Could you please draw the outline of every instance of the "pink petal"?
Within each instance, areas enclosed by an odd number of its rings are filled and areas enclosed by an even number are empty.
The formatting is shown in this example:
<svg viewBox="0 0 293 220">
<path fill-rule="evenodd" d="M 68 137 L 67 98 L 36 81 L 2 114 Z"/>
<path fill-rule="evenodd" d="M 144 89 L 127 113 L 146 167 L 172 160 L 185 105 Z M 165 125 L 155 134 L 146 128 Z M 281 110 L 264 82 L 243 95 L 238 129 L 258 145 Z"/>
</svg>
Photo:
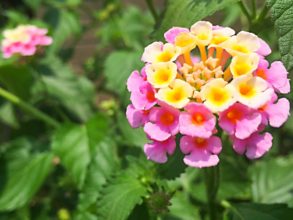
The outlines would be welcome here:
<svg viewBox="0 0 293 220">
<path fill-rule="evenodd" d="M 180 143 L 180 150 L 185 154 L 186 154 L 190 153 L 195 146 L 194 145 L 194 141 L 192 137 L 188 136 L 183 136 L 182 138 L 181 136 Z"/>
<path fill-rule="evenodd" d="M 214 166 L 218 164 L 219 163 L 219 159 L 217 155 L 213 155 L 206 151 L 202 151 L 196 150 L 198 151 L 193 151 L 191 154 L 184 157 L 184 163 L 189 166 L 194 167 L 200 168 Z"/>
<path fill-rule="evenodd" d="M 143 113 L 143 111 L 135 109 L 133 105 L 128 105 L 126 112 L 126 114 L 129 124 L 134 128 L 136 128 L 144 125 L 147 120 L 147 116 Z"/>
<path fill-rule="evenodd" d="M 242 153 L 243 155 L 246 149 L 247 140 L 241 140 L 234 137 L 231 137 L 232 142 L 233 144 L 233 148 L 237 153 L 242 155 Z"/>
<path fill-rule="evenodd" d="M 267 106 L 266 111 L 267 115 L 268 113 L 269 122 L 272 127 L 279 127 L 287 120 L 290 113 L 290 105 L 289 101 L 285 98 L 280 98 L 277 103 L 273 104 Z"/>
<path fill-rule="evenodd" d="M 282 62 L 278 61 L 276 61 L 272 63 L 270 68 L 267 72 L 268 80 L 272 85 L 275 89 L 281 93 L 289 93 L 290 91 L 290 87 L 289 82 L 287 77 L 288 73 Z"/>
<path fill-rule="evenodd" d="M 223 113 L 220 113 L 219 122 L 219 126 L 226 132 L 230 135 L 233 135 L 235 130 L 236 124 L 232 123 L 231 122 L 226 116 L 225 118 Z"/>
<path fill-rule="evenodd" d="M 220 138 L 216 136 L 213 136 L 209 138 L 207 148 L 209 151 L 210 152 L 214 154 L 218 154 L 220 153 L 222 149 L 222 145 L 221 140 Z"/>
<path fill-rule="evenodd" d="M 208 128 L 212 128 L 210 129 L 206 129 L 206 127 L 204 125 L 198 126 L 192 123 L 192 119 L 191 115 L 185 112 L 183 112 L 180 114 L 179 121 L 179 129 L 181 134 L 190 136 L 195 137 L 207 138 L 211 136 L 212 134 L 213 129 L 210 122 Z"/>
<path fill-rule="evenodd" d="M 168 43 L 172 43 L 172 45 L 175 41 L 176 36 L 181 33 L 184 32 L 188 32 L 190 31 L 186 28 L 178 27 L 174 27 L 170 29 L 167 32 L 166 31 L 164 35 L 165 39 Z"/>
<path fill-rule="evenodd" d="M 212 112 L 202 104 L 191 102 L 185 108 L 186 112 L 182 112 L 179 117 L 179 127 L 180 131 L 182 134 L 191 136 L 196 137 L 207 138 L 211 136 L 215 127 L 216 121 L 216 119 Z M 193 114 L 198 114 L 202 116 L 204 121 L 203 120 L 202 124 L 198 124 L 194 123 L 193 118 Z"/>
<path fill-rule="evenodd" d="M 159 163 L 163 163 L 167 162 L 167 154 L 171 155 L 174 153 L 176 146 L 175 138 L 173 136 L 165 141 L 161 142 L 155 141 L 153 143 L 149 144 L 145 144 L 144 149 L 145 154 L 146 154 L 148 159 Z"/>
<path fill-rule="evenodd" d="M 138 91 L 140 86 L 144 82 L 142 78 L 137 70 L 136 70 L 132 72 L 127 81 L 127 87 L 128 91 L 132 92 L 133 91 Z"/>
<path fill-rule="evenodd" d="M 159 141 L 163 141 L 169 138 L 171 135 L 168 131 L 164 130 L 159 126 L 156 124 L 149 122 L 145 124 L 144 129 L 145 133 L 153 140 Z"/>
<path fill-rule="evenodd" d="M 260 38 L 259 39 L 260 47 L 257 52 L 258 54 L 262 56 L 266 56 L 270 54 L 271 54 L 271 50 L 269 46 L 265 41 Z"/>
<path fill-rule="evenodd" d="M 258 112 L 254 112 L 256 113 L 253 113 L 244 117 L 244 118 L 240 120 L 236 123 L 235 136 L 240 139 L 244 139 L 248 137 L 257 130 L 262 120 L 261 116 Z"/>
<path fill-rule="evenodd" d="M 262 157 L 272 146 L 272 135 L 269 133 L 267 132 L 261 135 L 259 134 L 254 134 L 250 139 L 249 143 L 247 146 L 246 156 L 250 159 L 256 159 Z"/>
</svg>

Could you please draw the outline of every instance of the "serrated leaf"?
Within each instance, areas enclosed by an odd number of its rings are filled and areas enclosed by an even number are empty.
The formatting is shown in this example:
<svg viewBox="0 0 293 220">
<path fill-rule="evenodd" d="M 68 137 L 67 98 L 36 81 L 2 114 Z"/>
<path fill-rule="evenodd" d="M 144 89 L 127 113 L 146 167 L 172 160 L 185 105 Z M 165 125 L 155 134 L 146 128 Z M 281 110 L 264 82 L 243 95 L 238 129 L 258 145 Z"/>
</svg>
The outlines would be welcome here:
<svg viewBox="0 0 293 220">
<path fill-rule="evenodd" d="M 159 24 L 158 30 L 154 33 L 158 39 L 162 39 L 165 31 L 174 26 L 190 27 L 193 23 L 213 14 L 214 13 L 238 1 L 239 0 L 179 0 L 181 1 L 175 0 L 169 0 L 166 10 L 160 25 Z"/>
<path fill-rule="evenodd" d="M 123 220 L 127 218 L 136 205 L 142 203 L 142 197 L 147 195 L 147 188 L 140 179 L 142 174 L 146 171 L 134 163 L 131 168 L 121 172 L 111 181 L 108 184 L 102 191 L 102 195 L 100 200 L 98 202 L 98 214 L 105 220 Z"/>
<path fill-rule="evenodd" d="M 108 137 L 107 137 L 97 143 L 92 152 L 92 159 L 90 164 L 88 170 L 84 186 L 80 195 L 79 196 L 79 201 L 78 210 L 85 210 L 89 208 L 93 204 L 94 204 L 98 197 L 102 186 L 106 183 L 110 176 L 115 172 L 118 167 L 118 159 L 116 149 L 116 145 L 114 141 Z"/>
<path fill-rule="evenodd" d="M 253 201 L 257 202 L 270 203 L 286 203 L 293 200 L 293 180 L 292 182 L 293 176 L 292 170 L 293 162 L 293 157 L 286 158 L 278 158 L 272 159 L 268 161 L 262 161 L 250 167 L 251 176 L 252 180 L 252 191 Z"/>
<path fill-rule="evenodd" d="M 107 58 L 105 62 L 105 76 L 107 80 L 106 87 L 120 96 L 124 104 L 129 102 L 128 100 L 129 94 L 126 89 L 126 83 L 127 79 L 133 70 L 134 71 L 135 69 L 139 69 L 143 66 L 143 62 L 140 61 L 140 57 L 142 53 L 142 51 L 137 51 L 133 52 L 129 51 L 117 51 L 119 52 L 114 52 L 110 54 Z"/>
<path fill-rule="evenodd" d="M 282 60 L 289 71 L 292 70 L 293 66 L 293 46 L 292 42 L 293 36 L 293 22 L 292 24 L 293 16 L 293 1 L 287 0 L 288 1 L 280 0 L 267 0 L 267 3 L 270 8 L 271 6 L 272 15 L 272 19 L 274 23 L 277 34 L 279 38 L 278 42 L 279 44 L 280 53 L 282 57 Z"/>
<path fill-rule="evenodd" d="M 52 155 L 48 153 L 44 153 L 35 156 L 22 158 L 17 157 L 12 161 L 9 160 L 7 166 L 7 181 L 4 186 L 4 188 L 0 196 L 0 211 L 10 211 L 14 209 L 19 208 L 23 206 L 28 203 L 40 187 L 45 179 L 48 175 L 52 168 Z"/>
<path fill-rule="evenodd" d="M 91 143 L 92 136 L 89 136 L 89 132 L 87 126 L 83 125 L 67 124 L 60 128 L 55 134 L 52 145 L 52 149 L 54 153 L 60 157 L 62 163 L 68 171 L 72 177 L 74 181 L 80 189 L 82 188 L 87 174 L 87 169 L 90 163 L 91 157 L 92 148 Z M 101 136 L 105 134 L 108 130 L 108 125 L 107 121 L 102 115 L 98 116 L 99 120 L 96 121 L 97 125 L 96 127 L 97 129 L 95 132 Z"/>
<path fill-rule="evenodd" d="M 288 208 L 285 204 L 275 204 L 271 205 L 261 204 L 245 203 L 247 204 L 239 204 L 234 206 L 233 208 L 234 208 L 229 215 L 228 219 L 231 220 L 291 220 L 293 215 L 293 209 Z"/>
</svg>

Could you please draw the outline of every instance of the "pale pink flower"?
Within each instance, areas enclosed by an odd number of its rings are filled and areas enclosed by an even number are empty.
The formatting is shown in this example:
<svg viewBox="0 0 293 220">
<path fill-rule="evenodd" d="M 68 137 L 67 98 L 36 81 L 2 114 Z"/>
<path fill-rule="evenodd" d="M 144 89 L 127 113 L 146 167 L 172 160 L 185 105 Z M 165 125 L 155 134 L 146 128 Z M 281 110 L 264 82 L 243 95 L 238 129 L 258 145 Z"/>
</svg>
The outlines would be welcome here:
<svg viewBox="0 0 293 220">
<path fill-rule="evenodd" d="M 179 130 L 179 117 L 180 111 L 170 106 L 164 105 L 161 107 L 154 107 L 150 110 L 149 117 L 149 121 L 151 122 L 147 122 L 144 127 L 144 130 L 150 139 L 158 141 L 163 141 L 177 134 Z"/>
<path fill-rule="evenodd" d="M 216 119 L 215 117 L 209 109 L 202 104 L 200 103 L 191 102 L 183 109 L 186 111 L 181 112 L 179 119 L 179 129 L 181 134 L 196 137 L 207 138 L 211 136 L 216 124 Z"/>
<path fill-rule="evenodd" d="M 288 73 L 282 62 L 278 61 L 273 62 L 269 69 L 269 62 L 264 59 L 260 59 L 258 67 L 256 71 L 255 70 L 255 75 L 260 77 L 267 81 L 277 92 L 285 94 L 290 92 L 290 85 L 289 80 L 287 77 Z"/>
<path fill-rule="evenodd" d="M 184 136 L 183 136 L 180 141 L 180 147 L 181 151 L 185 154 L 189 154 L 184 157 L 184 163 L 188 165 L 189 166 L 201 168 L 203 167 L 207 167 L 214 166 L 218 164 L 219 160 L 218 154 L 222 151 L 222 146 L 220 138 L 215 136 L 211 136 L 210 138 L 206 139 L 196 137 Z"/>
<path fill-rule="evenodd" d="M 165 32 L 164 36 L 166 41 L 169 43 L 170 43 L 174 44 L 175 42 L 176 36 L 181 33 L 183 32 L 187 33 L 185 32 L 189 32 L 190 31 L 186 28 L 178 27 L 173 27 L 170 29 L 166 32 Z"/>
<path fill-rule="evenodd" d="M 154 161 L 158 163 L 163 163 L 167 162 L 167 154 L 171 156 L 174 152 L 176 147 L 175 137 L 173 136 L 164 141 L 158 142 L 160 141 L 153 141 L 152 143 L 148 143 L 144 145 L 144 151 L 146 155 L 148 160 L 150 160 Z"/>
<path fill-rule="evenodd" d="M 260 134 L 256 132 L 249 137 L 243 140 L 239 139 L 235 137 L 231 137 L 233 144 L 233 149 L 239 154 L 244 154 L 250 159 L 256 159 L 261 157 L 268 151 L 269 151 L 272 146 L 272 139 L 273 139 L 271 134 L 267 132 L 263 134 Z"/>
<path fill-rule="evenodd" d="M 258 128 L 261 122 L 261 114 L 256 110 L 250 108 L 244 105 L 239 103 L 235 103 L 235 104 L 219 114 L 219 126 L 230 135 L 235 135 L 235 137 L 240 139 L 244 139 L 248 137 L 253 133 L 258 130 Z"/>
<path fill-rule="evenodd" d="M 126 116 L 131 127 L 136 128 L 143 126 L 148 120 L 149 110 L 139 110 L 135 109 L 135 107 L 131 104 L 129 105 L 128 106 L 126 112 Z"/>
<path fill-rule="evenodd" d="M 270 54 L 271 54 L 271 49 L 267 43 L 263 40 L 260 38 L 259 37 L 260 48 L 255 52 L 258 54 L 262 56 L 266 56 Z"/>
<path fill-rule="evenodd" d="M 262 115 L 262 123 L 266 125 L 269 123 L 272 127 L 279 127 L 284 124 L 287 120 L 289 116 L 290 112 L 290 105 L 289 101 L 285 98 L 282 98 L 278 100 L 276 99 L 278 98 L 276 94 L 274 94 L 271 100 L 266 104 L 260 108 L 259 107 L 259 111 Z"/>
</svg>

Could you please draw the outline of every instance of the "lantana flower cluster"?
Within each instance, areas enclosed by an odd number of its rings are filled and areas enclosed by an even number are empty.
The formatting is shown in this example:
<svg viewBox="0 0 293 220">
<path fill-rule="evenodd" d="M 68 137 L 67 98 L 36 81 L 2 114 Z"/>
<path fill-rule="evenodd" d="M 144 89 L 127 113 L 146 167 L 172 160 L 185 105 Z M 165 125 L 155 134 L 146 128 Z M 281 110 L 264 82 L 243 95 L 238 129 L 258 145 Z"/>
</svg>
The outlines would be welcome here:
<svg viewBox="0 0 293 220">
<path fill-rule="evenodd" d="M 36 53 L 39 46 L 46 46 L 52 44 L 52 38 L 48 36 L 47 35 L 47 29 L 41 28 L 31 25 L 20 25 L 13 29 L 8 29 L 3 32 L 4 38 L 1 43 L 1 48 L 3 55 L 4 58 L 9 58 L 14 55 L 17 54 L 23 56 L 31 56 L 35 54 Z"/>
<path fill-rule="evenodd" d="M 268 126 L 279 127 L 288 119 L 290 104 L 286 98 L 278 98 L 278 94 L 284 94 L 290 92 L 290 85 L 287 77 L 288 73 L 281 61 L 276 61 L 271 64 L 264 58 L 271 53 L 270 47 L 261 39 L 251 33 L 243 31 L 236 34 L 234 30 L 228 27 L 214 26 L 208 21 L 199 21 L 189 28 L 174 27 L 167 31 L 164 36 L 167 43 L 159 42 L 154 42 L 146 47 L 141 58 L 145 65 L 141 71 L 133 71 L 127 82 L 127 87 L 131 94 L 131 103 L 127 108 L 126 116 L 131 126 L 135 128 L 142 126 L 149 140 L 144 147 L 144 151 L 148 159 L 164 164 L 168 159 L 167 155 L 172 155 L 176 147 L 176 139 L 180 139 L 179 143 L 181 152 L 185 154 L 184 163 L 189 166 L 202 168 L 217 165 L 219 161 L 219 155 L 222 149 L 222 142 L 220 137 L 224 131 L 229 136 L 234 150 L 250 159 L 255 159 L 264 155 L 272 147 L 272 135 L 264 130 Z"/>
</svg>

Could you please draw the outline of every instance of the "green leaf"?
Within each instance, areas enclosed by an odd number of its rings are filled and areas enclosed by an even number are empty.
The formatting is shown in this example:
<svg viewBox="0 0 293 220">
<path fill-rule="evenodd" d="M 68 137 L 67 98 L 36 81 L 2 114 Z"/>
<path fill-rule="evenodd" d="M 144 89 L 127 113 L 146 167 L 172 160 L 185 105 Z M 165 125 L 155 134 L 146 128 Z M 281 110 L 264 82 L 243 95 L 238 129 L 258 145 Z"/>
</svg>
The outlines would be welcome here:
<svg viewBox="0 0 293 220">
<path fill-rule="evenodd" d="M 85 179 L 87 174 L 87 170 L 91 160 L 91 154 L 93 150 L 92 148 L 95 147 L 92 143 L 93 141 L 93 137 L 92 132 L 96 132 L 97 137 L 102 137 L 108 130 L 108 123 L 105 117 L 101 115 L 97 115 L 98 120 L 95 120 L 96 123 L 95 130 L 88 129 L 87 125 L 80 125 L 68 124 L 61 127 L 55 134 L 52 145 L 52 149 L 54 153 L 60 157 L 61 162 L 68 171 L 76 184 L 80 189 L 83 187 Z"/>
<path fill-rule="evenodd" d="M 105 137 L 102 141 L 99 140 L 94 147 L 92 154 L 92 159 L 88 169 L 88 171 L 85 182 L 82 192 L 79 196 L 79 204 L 78 209 L 82 211 L 88 209 L 91 205 L 95 203 L 99 195 L 102 186 L 106 183 L 110 176 L 114 174 L 114 173 L 118 167 L 118 158 L 116 150 L 116 145 L 114 141 L 109 137 Z M 90 130 L 93 131 L 97 130 Z"/>
<path fill-rule="evenodd" d="M 7 102 L 0 106 L 0 120 L 4 122 L 6 124 L 14 128 L 18 128 L 19 127 L 19 123 L 18 123 L 16 115 L 14 110 L 14 106 L 11 103 Z"/>
<path fill-rule="evenodd" d="M 41 80 L 34 86 L 33 95 L 38 99 L 40 98 L 40 94 L 44 93 L 44 99 L 48 99 L 47 95 L 58 100 L 65 108 L 75 116 L 77 116 L 80 120 L 85 121 L 93 114 L 92 104 L 94 99 L 94 87 L 93 83 L 83 76 L 79 76 L 74 73 L 67 65 L 57 58 L 52 56 L 50 56 L 45 59 L 36 67 L 36 71 L 38 71 L 41 76 Z"/>
<path fill-rule="evenodd" d="M 292 182 L 293 176 L 292 170 L 293 162 L 293 156 L 286 158 L 278 158 L 272 159 L 268 161 L 262 161 L 255 164 L 254 166 L 250 167 L 252 181 L 252 189 L 253 201 L 257 202 L 268 203 L 286 203 L 293 200 L 293 193 L 292 195 L 293 187 L 293 180 Z"/>
<path fill-rule="evenodd" d="M 272 14 L 271 14 L 279 40 L 278 40 L 280 52 L 283 61 L 286 67 L 289 71 L 292 70 L 293 66 L 293 46 L 292 42 L 293 36 L 293 22 L 292 24 L 293 16 L 293 1 L 275 0 L 267 0 L 267 3 L 269 7 L 271 7 Z"/>
<path fill-rule="evenodd" d="M 155 33 L 156 37 L 160 39 L 163 38 L 163 34 L 170 28 L 174 26 L 189 27 L 196 22 L 206 17 L 211 15 L 216 12 L 238 1 L 239 0 L 179 0 L 181 1 L 175 0 L 169 0 L 167 7 L 160 25 L 159 25 L 158 29 Z"/>
<path fill-rule="evenodd" d="M 30 95 L 31 86 L 33 82 L 32 72 L 27 66 L 21 65 L 18 66 L 14 65 L 5 64 L 0 66 L 0 83 L 4 85 L 10 91 L 16 95 L 24 99 L 28 99 Z"/>
<path fill-rule="evenodd" d="M 121 172 L 111 181 L 107 185 L 102 191 L 102 196 L 98 203 L 98 212 L 101 216 L 103 220 L 123 220 L 127 218 L 130 214 L 136 205 L 142 203 L 142 197 L 147 196 L 147 189 L 142 180 L 142 176 L 146 170 L 140 166 L 136 164 L 132 164 L 132 167 L 128 168 L 128 169 Z"/>
<path fill-rule="evenodd" d="M 53 44 L 48 48 L 47 52 L 50 53 L 55 53 L 63 47 L 66 40 L 75 36 L 75 37 L 81 33 L 81 27 L 80 20 L 76 14 L 70 11 L 63 10 L 59 10 L 56 8 L 50 8 L 46 13 L 44 19 L 52 28 L 53 32 L 51 36 L 52 36 L 53 40 Z"/>
<path fill-rule="evenodd" d="M 199 210 L 193 205 L 189 199 L 188 195 L 182 192 L 176 192 L 176 193 L 172 198 L 170 202 L 171 202 L 171 206 L 169 206 L 169 213 L 165 219 L 170 219 L 170 215 L 174 220 L 176 219 L 181 220 L 199 220 L 201 219 L 199 215 Z"/>
<path fill-rule="evenodd" d="M 117 122 L 119 129 L 122 134 L 122 141 L 124 144 L 128 144 L 128 145 L 140 147 L 142 149 L 144 145 L 145 144 L 149 141 L 148 140 L 146 137 L 146 135 L 142 128 L 137 128 L 135 129 L 130 126 L 126 118 L 126 116 L 124 112 L 118 112 L 118 122 Z"/>
<path fill-rule="evenodd" d="M 246 203 L 248 204 L 241 204 L 235 205 L 231 211 L 228 215 L 229 215 L 228 219 L 231 220 L 291 220 L 293 215 L 293 209 L 288 208 L 286 205 L 282 204 L 275 204 L 271 205 L 261 204 L 252 204 Z"/>
<path fill-rule="evenodd" d="M 218 193 L 218 198 L 221 199 L 232 199 L 230 198 L 239 199 L 249 199 L 251 196 L 250 188 L 251 184 L 251 181 L 248 174 L 248 165 L 243 158 L 236 154 L 229 145 L 226 144 L 227 147 L 230 147 L 230 149 L 224 149 L 225 152 L 222 152 L 221 159 L 220 158 L 221 163 L 219 164 L 220 168 L 220 185 Z"/>
<path fill-rule="evenodd" d="M 14 160 L 8 160 L 7 169 L 7 181 L 4 186 L 4 188 L 0 196 L 0 211 L 10 211 L 14 209 L 19 208 L 23 206 L 29 202 L 33 196 L 38 190 L 50 172 L 52 168 L 52 155 L 47 153 L 43 153 L 35 156 L 22 158 L 18 157 L 14 158 Z"/>
<path fill-rule="evenodd" d="M 129 103 L 128 98 L 129 98 L 129 94 L 127 91 L 126 86 L 126 82 L 131 72 L 137 69 L 139 70 L 143 65 L 143 62 L 141 62 L 140 58 L 142 54 L 142 51 L 131 52 L 127 51 L 117 51 L 119 52 L 114 52 L 110 54 L 107 58 L 105 62 L 105 76 L 107 80 L 106 87 L 120 96 L 124 103 Z"/>
</svg>

